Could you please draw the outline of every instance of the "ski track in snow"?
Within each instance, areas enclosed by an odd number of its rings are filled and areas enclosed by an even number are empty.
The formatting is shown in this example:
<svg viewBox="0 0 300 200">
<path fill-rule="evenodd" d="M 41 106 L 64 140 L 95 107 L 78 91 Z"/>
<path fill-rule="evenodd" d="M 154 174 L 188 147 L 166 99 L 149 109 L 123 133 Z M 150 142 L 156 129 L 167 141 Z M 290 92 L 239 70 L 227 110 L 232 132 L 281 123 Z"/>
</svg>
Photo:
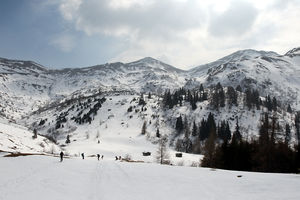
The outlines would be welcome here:
<svg viewBox="0 0 300 200">
<path fill-rule="evenodd" d="M 292 174 L 276 174 L 243 172 L 220 170 L 213 170 L 205 168 L 199 168 L 168 166 L 162 166 L 157 164 L 141 163 L 127 163 L 110 160 L 101 160 L 99 161 L 95 158 L 88 158 L 84 160 L 77 158 L 65 159 L 61 164 L 57 158 L 41 156 L 29 156 L 25 157 L 9 158 L 0 157 L 0 200 L 33 200 L 37 199 L 50 200 L 70 199 L 75 200 L 119 200 L 188 199 L 212 199 L 233 200 L 237 199 L 250 200 L 283 199 L 296 200 L 300 199 L 300 176 Z M 237 175 L 242 175 L 242 178 L 237 178 Z"/>
</svg>

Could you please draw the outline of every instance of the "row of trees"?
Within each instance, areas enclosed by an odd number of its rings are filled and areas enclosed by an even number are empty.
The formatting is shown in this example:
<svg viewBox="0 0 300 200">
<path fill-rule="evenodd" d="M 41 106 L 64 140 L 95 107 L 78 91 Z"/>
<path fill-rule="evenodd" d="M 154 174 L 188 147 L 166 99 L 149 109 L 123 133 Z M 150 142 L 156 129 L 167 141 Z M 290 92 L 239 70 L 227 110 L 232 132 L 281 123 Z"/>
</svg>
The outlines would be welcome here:
<svg viewBox="0 0 300 200">
<path fill-rule="evenodd" d="M 232 133 L 230 129 L 229 122 L 224 120 L 217 124 L 214 117 L 212 113 L 209 113 L 207 119 L 203 118 L 199 124 L 194 121 L 192 124 L 192 129 L 190 130 L 191 125 L 185 116 L 183 120 L 181 114 L 176 120 L 175 128 L 177 132 L 177 136 L 183 135 L 183 138 L 177 139 L 175 146 L 176 151 L 183 151 L 187 153 L 201 153 L 201 148 L 202 150 L 201 144 L 206 140 L 212 135 L 216 135 L 216 139 L 223 141 L 228 141 L 232 138 Z M 241 134 L 239 130 L 239 125 L 237 119 L 234 133 L 236 138 L 241 138 Z"/>
<path fill-rule="evenodd" d="M 174 91 L 173 93 L 169 90 L 166 91 L 163 96 L 163 104 L 165 108 L 171 109 L 177 105 L 182 106 L 183 102 L 189 102 L 193 111 L 197 108 L 196 103 L 208 100 L 210 105 L 212 109 L 217 110 L 228 105 L 229 109 L 233 106 L 238 106 L 239 103 L 243 103 L 249 110 L 254 109 L 260 109 L 262 105 L 270 111 L 277 111 L 277 108 L 281 106 L 276 97 L 272 97 L 268 95 L 264 98 L 261 98 L 258 90 L 245 89 L 244 93 L 239 85 L 235 89 L 231 86 L 226 87 L 226 91 L 220 82 L 215 86 L 205 90 L 201 83 L 200 87 L 193 90 L 190 90 L 182 88 Z M 291 114 L 292 110 L 289 104 L 286 109 Z M 240 99 L 243 101 L 238 101 L 240 95 L 242 95 Z"/>
<path fill-rule="evenodd" d="M 263 172 L 297 172 L 300 166 L 300 144 L 291 148 L 289 144 L 290 138 L 290 128 L 288 124 L 285 130 L 285 134 L 281 134 L 283 129 L 279 126 L 276 114 L 271 117 L 266 112 L 261 119 L 261 123 L 259 131 L 259 138 L 256 140 L 247 141 L 238 136 L 237 128 L 233 135 L 231 140 L 223 140 L 223 142 L 217 142 L 217 135 L 212 132 L 209 137 L 205 142 L 205 154 L 202 164 L 205 167 L 213 167 L 234 170 L 260 171 Z M 279 135 L 285 135 L 284 140 L 280 139 Z"/>
<path fill-rule="evenodd" d="M 96 99 L 93 101 L 97 102 L 92 106 L 94 107 L 90 107 L 89 111 L 87 113 L 83 114 L 82 114 L 83 112 L 82 111 L 78 113 L 77 117 L 72 117 L 71 119 L 75 121 L 76 123 L 81 124 L 87 123 L 91 123 L 91 122 L 97 114 L 98 110 L 102 107 L 102 105 L 106 100 L 106 98 L 104 97 L 100 99 Z"/>
<path fill-rule="evenodd" d="M 171 109 L 175 106 L 178 105 L 182 106 L 182 102 L 184 101 L 189 102 L 193 110 L 194 110 L 197 108 L 196 104 L 197 102 L 201 102 L 208 99 L 207 94 L 204 90 L 202 83 L 198 89 L 192 91 L 187 89 L 181 88 L 179 90 L 175 91 L 172 94 L 169 89 L 164 93 L 163 98 L 163 104 L 165 108 L 167 108 Z"/>
</svg>

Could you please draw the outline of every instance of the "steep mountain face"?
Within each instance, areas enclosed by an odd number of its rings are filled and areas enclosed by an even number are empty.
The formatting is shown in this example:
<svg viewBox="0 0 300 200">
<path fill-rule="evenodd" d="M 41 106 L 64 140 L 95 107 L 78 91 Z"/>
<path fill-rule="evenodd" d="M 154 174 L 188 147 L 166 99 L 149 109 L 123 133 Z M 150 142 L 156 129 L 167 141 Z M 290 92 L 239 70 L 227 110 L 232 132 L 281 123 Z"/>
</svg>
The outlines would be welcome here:
<svg viewBox="0 0 300 200">
<path fill-rule="evenodd" d="M 77 69 L 67 69 L 50 71 L 49 74 L 57 79 L 51 89 L 54 94 L 68 95 L 80 91 L 80 92 L 94 90 L 110 91 L 111 90 L 120 91 L 143 92 L 152 91 L 150 92 L 160 93 L 170 87 L 178 87 L 183 84 L 182 76 L 184 72 L 180 70 L 156 60 L 151 58 L 145 58 L 135 62 L 125 64 L 123 63 L 114 63 Z"/>
<path fill-rule="evenodd" d="M 239 85 L 244 88 L 258 89 L 262 96 L 270 95 L 278 97 L 281 101 L 290 103 L 296 106 L 296 101 L 298 101 L 298 95 L 300 88 L 300 66 L 298 60 L 300 57 L 299 48 L 289 51 L 284 57 L 273 52 L 258 51 L 252 50 L 245 50 L 236 52 L 230 55 L 211 63 L 197 67 L 191 70 L 190 73 L 194 78 L 199 79 L 208 86 L 216 85 L 219 82 L 226 86 L 231 86 L 235 87 Z"/>
<path fill-rule="evenodd" d="M 1 103 L 0 108 L 0 114 L 5 116 L 7 118 L 13 118 L 11 119 L 19 118 L 23 115 L 27 114 L 33 110 L 36 110 L 39 106 L 43 106 L 46 102 L 50 100 L 49 94 L 49 89 L 53 83 L 53 78 L 45 73 L 49 70 L 40 65 L 30 61 L 21 61 L 4 59 L 0 59 L 0 99 Z"/>
</svg>

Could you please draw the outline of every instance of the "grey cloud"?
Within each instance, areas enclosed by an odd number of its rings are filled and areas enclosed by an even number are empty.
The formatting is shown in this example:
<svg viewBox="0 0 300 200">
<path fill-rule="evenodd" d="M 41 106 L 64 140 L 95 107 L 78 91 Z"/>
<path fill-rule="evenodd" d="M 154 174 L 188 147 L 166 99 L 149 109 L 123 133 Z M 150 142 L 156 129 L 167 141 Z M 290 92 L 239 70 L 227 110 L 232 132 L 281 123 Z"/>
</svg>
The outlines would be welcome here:
<svg viewBox="0 0 300 200">
<path fill-rule="evenodd" d="M 158 1 L 154 1 L 150 4 L 146 6 L 139 5 L 135 5 L 129 8 L 122 8 L 114 9 L 109 6 L 109 0 L 90 0 L 88 1 L 82 1 L 81 5 L 76 13 L 75 22 L 77 24 L 77 28 L 91 34 L 98 33 L 108 32 L 112 34 L 116 33 L 117 35 L 118 30 L 127 29 L 130 31 L 135 31 L 141 34 L 145 37 L 148 35 L 160 37 L 169 37 L 173 34 L 183 31 L 196 28 L 201 26 L 205 20 L 205 16 L 197 4 L 196 0 L 192 0 L 184 2 L 175 2 L 171 0 Z"/>
<path fill-rule="evenodd" d="M 258 12 L 253 5 L 247 2 L 243 1 L 233 1 L 228 9 L 223 13 L 219 15 L 217 15 L 211 16 L 211 19 L 209 27 L 209 32 L 214 36 L 220 37 L 225 36 L 237 36 L 243 34 L 249 30 L 250 30 L 258 14 Z"/>
</svg>

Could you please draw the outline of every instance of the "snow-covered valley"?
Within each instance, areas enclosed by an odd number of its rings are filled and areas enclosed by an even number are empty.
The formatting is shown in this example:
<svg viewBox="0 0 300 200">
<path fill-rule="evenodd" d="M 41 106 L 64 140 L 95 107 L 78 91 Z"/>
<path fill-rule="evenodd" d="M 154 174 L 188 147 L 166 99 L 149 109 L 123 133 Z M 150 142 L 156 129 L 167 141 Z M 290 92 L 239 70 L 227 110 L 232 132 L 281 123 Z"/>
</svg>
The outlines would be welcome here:
<svg viewBox="0 0 300 200">
<path fill-rule="evenodd" d="M 0 199 L 7 200 L 32 199 L 58 200 L 63 199 L 71 199 L 76 200 L 87 199 L 116 200 L 165 199 L 184 199 L 188 200 L 197 199 L 215 199 L 232 200 L 239 199 L 250 200 L 281 199 L 298 200 L 300 197 L 299 189 L 300 183 L 300 179 L 299 175 L 289 174 L 274 174 L 243 172 L 220 170 L 212 170 L 208 168 L 200 168 L 168 166 L 145 163 L 130 163 L 115 161 L 105 158 L 99 161 L 95 158 L 88 158 L 84 160 L 77 158 L 65 159 L 61 164 L 58 158 L 46 156 L 25 156 L 27 157 L 4 158 L 0 157 Z"/>
</svg>

